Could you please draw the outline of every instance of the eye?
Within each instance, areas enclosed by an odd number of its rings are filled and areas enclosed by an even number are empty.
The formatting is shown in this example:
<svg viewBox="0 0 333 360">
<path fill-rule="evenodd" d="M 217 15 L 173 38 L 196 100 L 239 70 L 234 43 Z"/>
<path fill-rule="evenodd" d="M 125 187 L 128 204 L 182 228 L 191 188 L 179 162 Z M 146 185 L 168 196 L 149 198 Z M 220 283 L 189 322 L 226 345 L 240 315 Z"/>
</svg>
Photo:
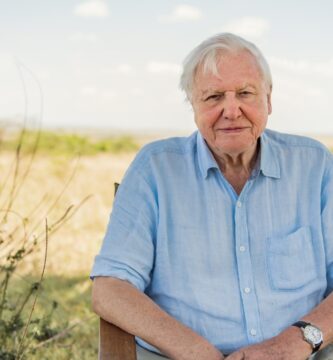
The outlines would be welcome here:
<svg viewBox="0 0 333 360">
<path fill-rule="evenodd" d="M 244 97 L 245 98 L 250 97 L 254 95 L 254 92 L 248 90 L 245 90 L 238 92 L 238 94 L 240 97 Z"/>
<path fill-rule="evenodd" d="M 224 94 L 214 94 L 209 96 L 204 100 L 207 101 L 216 101 L 220 100 L 223 95 Z"/>
</svg>

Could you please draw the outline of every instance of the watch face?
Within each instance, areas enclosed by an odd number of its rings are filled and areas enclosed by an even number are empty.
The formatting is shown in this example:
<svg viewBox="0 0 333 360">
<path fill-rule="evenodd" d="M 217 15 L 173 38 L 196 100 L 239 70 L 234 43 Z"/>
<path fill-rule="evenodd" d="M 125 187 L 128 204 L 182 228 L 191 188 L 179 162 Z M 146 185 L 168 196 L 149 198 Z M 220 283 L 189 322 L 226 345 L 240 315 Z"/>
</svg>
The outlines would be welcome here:
<svg viewBox="0 0 333 360">
<path fill-rule="evenodd" d="M 307 325 L 304 329 L 304 338 L 309 342 L 315 347 L 316 345 L 321 344 L 323 340 L 322 333 L 319 329 L 311 325 Z"/>
</svg>

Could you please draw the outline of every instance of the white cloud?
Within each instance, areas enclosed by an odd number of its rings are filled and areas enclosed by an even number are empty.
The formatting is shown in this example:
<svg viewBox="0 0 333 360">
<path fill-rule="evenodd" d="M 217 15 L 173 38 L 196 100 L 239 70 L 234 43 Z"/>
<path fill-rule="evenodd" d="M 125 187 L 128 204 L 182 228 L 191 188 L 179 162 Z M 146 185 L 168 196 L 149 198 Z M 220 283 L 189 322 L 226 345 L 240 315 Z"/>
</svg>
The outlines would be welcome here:
<svg viewBox="0 0 333 360">
<path fill-rule="evenodd" d="M 124 64 L 126 63 L 118 65 L 115 69 L 115 72 L 118 73 L 127 75 L 133 72 L 133 68 L 128 64 Z"/>
<path fill-rule="evenodd" d="M 77 32 L 72 34 L 71 34 L 68 39 L 73 42 L 82 42 L 95 43 L 98 41 L 98 37 L 96 35 L 92 33 L 87 33 Z"/>
<path fill-rule="evenodd" d="M 162 22 L 179 22 L 192 21 L 196 21 L 202 18 L 202 12 L 199 8 L 189 5 L 183 4 L 175 7 L 175 8 L 170 15 L 162 16 L 158 19 Z"/>
<path fill-rule="evenodd" d="M 122 75 L 132 75 L 134 72 L 134 67 L 126 63 L 122 63 L 120 64 L 106 67 L 101 67 L 103 68 L 99 69 L 99 72 L 105 75 L 121 74 Z"/>
<path fill-rule="evenodd" d="M 97 89 L 95 87 L 91 86 L 85 86 L 81 88 L 81 94 L 85 96 L 93 96 L 97 94 Z"/>
<path fill-rule="evenodd" d="M 170 91 L 171 92 L 165 94 L 165 95 L 162 99 L 163 102 L 168 105 L 176 105 L 174 104 L 180 105 L 184 103 L 184 95 L 182 91 L 178 89 L 177 89 Z"/>
<path fill-rule="evenodd" d="M 49 70 L 48 72 L 48 70 L 44 68 L 45 69 L 41 69 L 37 71 L 37 75 L 39 80 L 44 80 L 42 81 L 49 80 L 51 79 L 51 74 Z"/>
<path fill-rule="evenodd" d="M 109 13 L 109 9 L 108 6 L 105 1 L 101 0 L 88 0 L 77 5 L 74 10 L 74 14 L 78 16 L 85 17 L 108 17 Z"/>
<path fill-rule="evenodd" d="M 144 90 L 141 88 L 137 87 L 132 89 L 131 90 L 132 95 L 137 96 L 143 96 L 144 94 Z"/>
<path fill-rule="evenodd" d="M 153 61 L 148 63 L 146 68 L 148 72 L 153 73 L 166 73 L 179 74 L 181 71 L 181 66 L 177 64 L 173 63 L 161 62 L 157 62 Z"/>
<path fill-rule="evenodd" d="M 101 95 L 102 95 L 102 97 L 106 99 L 110 99 L 116 97 L 116 92 L 112 90 L 104 90 Z"/>
<path fill-rule="evenodd" d="M 289 71 L 296 74 L 305 75 L 310 75 L 310 74 L 326 76 L 333 77 L 333 58 L 327 61 L 317 62 L 312 62 L 304 60 L 293 60 L 285 58 L 273 57 L 269 57 L 269 62 L 271 66 L 285 71 Z"/>
<path fill-rule="evenodd" d="M 223 31 L 231 32 L 237 34 L 241 36 L 248 37 L 258 38 L 264 35 L 268 31 L 269 27 L 269 23 L 266 19 L 257 17 L 242 17 L 244 18 L 235 19 L 229 22 L 224 26 Z"/>
<path fill-rule="evenodd" d="M 312 59 L 307 59 L 303 57 L 298 59 L 283 57 L 267 57 L 271 66 L 273 75 L 273 113 L 270 122 L 270 126 L 280 131 L 293 132 L 318 132 L 333 133 L 333 126 L 327 115 L 330 111 L 329 107 L 333 100 L 330 88 L 330 84 L 333 77 L 333 59 L 324 60 L 319 62 Z"/>
</svg>

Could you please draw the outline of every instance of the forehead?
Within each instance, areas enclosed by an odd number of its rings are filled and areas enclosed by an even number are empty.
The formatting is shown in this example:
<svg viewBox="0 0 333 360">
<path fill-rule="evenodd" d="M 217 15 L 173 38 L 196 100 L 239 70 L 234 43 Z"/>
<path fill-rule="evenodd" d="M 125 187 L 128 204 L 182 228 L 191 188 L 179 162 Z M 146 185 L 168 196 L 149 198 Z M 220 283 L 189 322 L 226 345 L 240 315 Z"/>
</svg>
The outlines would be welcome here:
<svg viewBox="0 0 333 360">
<path fill-rule="evenodd" d="M 255 57 L 247 51 L 243 51 L 235 53 L 218 54 L 214 63 L 204 63 L 199 66 L 196 72 L 194 82 L 194 90 L 205 90 L 209 88 L 221 87 L 225 87 L 226 90 L 231 90 L 236 87 L 239 88 L 248 86 L 261 87 L 264 82 L 262 72 Z"/>
</svg>

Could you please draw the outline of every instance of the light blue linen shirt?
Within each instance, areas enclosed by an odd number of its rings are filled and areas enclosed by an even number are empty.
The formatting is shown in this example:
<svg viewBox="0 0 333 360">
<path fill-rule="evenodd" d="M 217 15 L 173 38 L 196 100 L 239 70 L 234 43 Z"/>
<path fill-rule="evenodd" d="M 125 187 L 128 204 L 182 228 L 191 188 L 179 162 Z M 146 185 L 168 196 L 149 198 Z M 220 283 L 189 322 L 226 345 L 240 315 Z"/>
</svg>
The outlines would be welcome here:
<svg viewBox="0 0 333 360">
<path fill-rule="evenodd" d="M 128 170 L 117 193 L 109 225 L 100 253 L 96 258 L 91 276 L 111 276 L 128 281 L 149 296 L 165 311 L 204 337 L 226 354 L 272 337 L 309 312 L 333 290 L 333 157 L 325 147 L 316 141 L 308 138 L 283 134 L 266 129 L 260 139 L 260 156 L 257 166 L 239 196 L 225 179 L 199 131 L 187 138 L 173 138 L 152 143 L 142 149 Z M 151 346 L 139 339 L 139 344 L 154 351 Z"/>
</svg>

